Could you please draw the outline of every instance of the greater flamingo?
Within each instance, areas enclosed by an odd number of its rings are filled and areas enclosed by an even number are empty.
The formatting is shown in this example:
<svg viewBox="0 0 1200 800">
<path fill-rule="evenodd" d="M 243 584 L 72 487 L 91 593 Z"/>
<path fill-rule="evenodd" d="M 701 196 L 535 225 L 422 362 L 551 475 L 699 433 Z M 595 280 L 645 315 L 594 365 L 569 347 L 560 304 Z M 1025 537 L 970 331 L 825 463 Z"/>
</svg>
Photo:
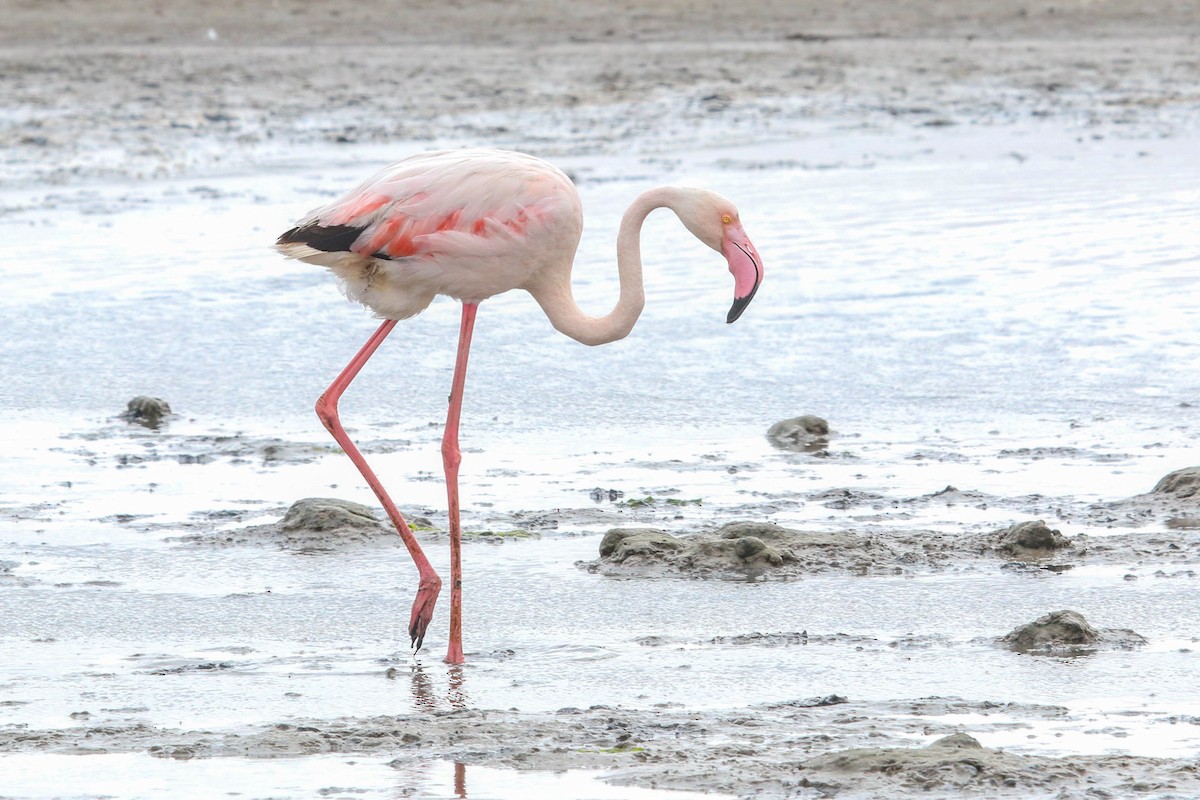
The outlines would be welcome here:
<svg viewBox="0 0 1200 800">
<path fill-rule="evenodd" d="M 499 150 L 460 150 L 423 153 L 388 166 L 341 198 L 313 212 L 277 239 L 276 248 L 284 255 L 329 268 L 342 280 L 347 296 L 369 307 L 384 321 L 315 404 L 319 418 L 360 471 L 396 527 L 420 574 L 408 630 L 415 650 L 421 647 L 442 583 L 398 510 L 339 422 L 338 398 L 399 321 L 423 311 L 439 293 L 463 302 L 459 343 L 442 448 L 448 499 L 451 557 L 451 618 L 447 663 L 464 662 L 461 638 L 461 540 L 458 475 L 461 458 L 458 442 L 459 420 L 470 342 L 479 302 L 517 287 L 531 293 L 557 330 L 587 345 L 600 345 L 628 335 L 643 309 L 644 297 L 639 242 L 642 222 L 654 208 L 669 207 L 696 237 L 725 256 L 734 279 L 734 300 L 726 321 L 735 322 L 752 299 L 763 277 L 762 261 L 744 231 L 733 203 L 716 194 L 702 189 L 662 187 L 643 192 L 624 213 L 617 239 L 619 299 L 612 313 L 596 319 L 583 313 L 572 298 L 571 271 L 583 224 L 580 198 L 570 178 L 557 168 L 532 156 Z"/>
</svg>

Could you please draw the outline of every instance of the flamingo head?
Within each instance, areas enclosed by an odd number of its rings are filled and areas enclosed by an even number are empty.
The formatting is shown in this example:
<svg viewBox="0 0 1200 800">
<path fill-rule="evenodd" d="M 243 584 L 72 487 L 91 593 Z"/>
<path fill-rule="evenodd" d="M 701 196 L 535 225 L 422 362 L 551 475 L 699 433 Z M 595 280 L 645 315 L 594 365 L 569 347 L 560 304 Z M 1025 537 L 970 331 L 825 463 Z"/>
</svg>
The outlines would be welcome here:
<svg viewBox="0 0 1200 800">
<path fill-rule="evenodd" d="M 763 266 L 761 258 L 742 227 L 736 207 L 727 199 L 709 190 L 689 189 L 675 209 L 683 224 L 702 242 L 724 255 L 734 279 L 734 300 L 727 316 L 727 324 L 737 320 L 753 298 L 763 277 Z"/>
</svg>

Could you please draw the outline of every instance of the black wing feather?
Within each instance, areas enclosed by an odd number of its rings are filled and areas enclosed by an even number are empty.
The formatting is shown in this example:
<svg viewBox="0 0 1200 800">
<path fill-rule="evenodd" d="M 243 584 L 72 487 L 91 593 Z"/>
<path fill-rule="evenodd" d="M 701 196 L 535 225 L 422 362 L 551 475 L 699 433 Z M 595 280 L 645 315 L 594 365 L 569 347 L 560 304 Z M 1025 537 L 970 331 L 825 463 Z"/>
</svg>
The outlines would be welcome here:
<svg viewBox="0 0 1200 800">
<path fill-rule="evenodd" d="M 363 232 L 364 228 L 345 225 L 323 225 L 311 223 L 290 229 L 279 237 L 277 244 L 300 243 L 324 252 L 350 252 L 353 244 Z"/>
</svg>

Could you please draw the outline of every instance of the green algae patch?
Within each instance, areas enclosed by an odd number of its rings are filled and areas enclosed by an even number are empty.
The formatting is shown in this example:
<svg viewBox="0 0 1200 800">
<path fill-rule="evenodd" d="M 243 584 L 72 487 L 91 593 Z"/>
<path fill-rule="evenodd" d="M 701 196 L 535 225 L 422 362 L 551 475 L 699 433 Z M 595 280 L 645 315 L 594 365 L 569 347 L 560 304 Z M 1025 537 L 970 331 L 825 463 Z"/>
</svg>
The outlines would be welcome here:
<svg viewBox="0 0 1200 800">
<path fill-rule="evenodd" d="M 490 531 L 467 531 L 463 532 L 463 538 L 469 540 L 497 541 L 541 539 L 540 534 L 522 529 L 512 529 L 514 530 Z"/>
<path fill-rule="evenodd" d="M 641 498 L 632 498 L 620 501 L 616 503 L 617 506 L 629 508 L 647 508 L 662 504 L 673 506 L 700 506 L 703 504 L 701 498 L 689 499 L 667 498 L 659 499 L 652 496 L 648 495 Z"/>
</svg>

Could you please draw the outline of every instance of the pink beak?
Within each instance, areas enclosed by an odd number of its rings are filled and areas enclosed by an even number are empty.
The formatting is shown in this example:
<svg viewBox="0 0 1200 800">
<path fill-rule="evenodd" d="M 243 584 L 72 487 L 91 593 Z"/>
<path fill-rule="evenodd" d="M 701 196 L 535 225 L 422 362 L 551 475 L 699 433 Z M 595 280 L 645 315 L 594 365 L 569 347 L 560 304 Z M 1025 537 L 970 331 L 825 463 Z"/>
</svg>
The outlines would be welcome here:
<svg viewBox="0 0 1200 800">
<path fill-rule="evenodd" d="M 751 301 L 763 277 L 763 268 L 761 258 L 739 223 L 727 226 L 722 245 L 722 252 L 729 264 L 729 269 L 734 278 L 734 300 L 727 317 L 727 324 L 736 321 Z"/>
</svg>

